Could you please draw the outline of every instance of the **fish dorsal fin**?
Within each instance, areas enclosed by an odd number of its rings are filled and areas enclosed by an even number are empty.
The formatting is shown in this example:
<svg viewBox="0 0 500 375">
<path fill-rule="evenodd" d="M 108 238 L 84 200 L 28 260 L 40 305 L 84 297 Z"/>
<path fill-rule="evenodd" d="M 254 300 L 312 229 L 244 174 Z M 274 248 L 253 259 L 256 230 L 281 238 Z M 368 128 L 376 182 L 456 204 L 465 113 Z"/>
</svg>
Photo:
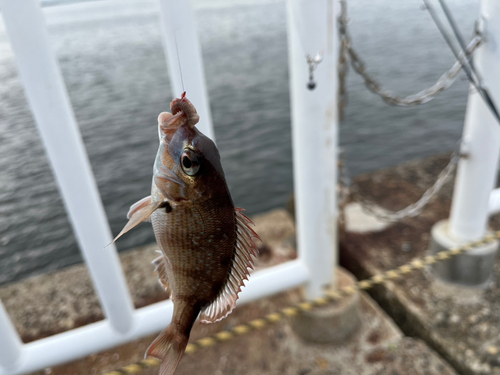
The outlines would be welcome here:
<svg viewBox="0 0 500 375">
<path fill-rule="evenodd" d="M 235 247 L 235 254 L 230 272 L 225 284 L 216 298 L 212 303 L 203 309 L 200 314 L 200 323 L 213 323 L 221 320 L 231 313 L 235 306 L 241 288 L 244 284 L 244 280 L 248 280 L 249 273 L 249 269 L 253 269 L 253 262 L 258 252 L 257 248 L 251 237 L 254 237 L 260 240 L 259 236 L 255 232 L 249 225 L 254 223 L 242 213 L 240 208 L 235 208 L 235 214 L 237 237 Z"/>
<path fill-rule="evenodd" d="M 152 213 L 160 206 L 162 202 L 152 202 L 151 196 L 147 196 L 132 205 L 129 210 L 127 217 L 129 220 L 121 232 L 117 235 L 113 241 L 113 243 L 120 237 L 127 232 L 132 229 L 140 223 L 146 220 L 148 220 Z"/>
</svg>

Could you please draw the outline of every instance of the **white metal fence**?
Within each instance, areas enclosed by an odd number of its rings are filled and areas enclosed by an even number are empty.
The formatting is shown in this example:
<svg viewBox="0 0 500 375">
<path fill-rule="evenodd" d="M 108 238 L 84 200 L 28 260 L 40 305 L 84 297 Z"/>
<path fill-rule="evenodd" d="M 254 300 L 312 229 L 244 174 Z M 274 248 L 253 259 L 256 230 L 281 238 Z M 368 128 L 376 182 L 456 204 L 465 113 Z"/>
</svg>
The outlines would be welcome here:
<svg viewBox="0 0 500 375">
<path fill-rule="evenodd" d="M 105 320 L 24 345 L 0 302 L 0 375 L 25 373 L 79 358 L 161 330 L 170 322 L 173 306 L 170 300 L 134 310 L 115 246 L 104 247 L 113 240 L 99 194 L 58 64 L 50 46 L 43 13 L 37 0 L 0 0 L 0 6 L 27 99 L 46 150 L 82 254 L 88 267 L 105 315 Z M 297 286 L 307 284 L 310 298 L 319 296 L 323 286 L 333 281 L 333 266 L 336 259 L 336 146 L 337 142 L 336 81 L 336 55 L 337 48 L 335 7 L 334 0 L 306 1 L 293 0 L 289 2 L 288 15 L 294 149 L 294 166 L 299 236 L 299 259 L 272 268 L 254 273 L 241 294 L 239 302 L 244 303 Z M 210 110 L 205 84 L 201 54 L 193 14 L 188 1 L 160 0 L 162 33 L 174 93 L 180 95 L 183 91 L 180 77 L 178 57 L 183 70 L 184 88 L 200 114 L 200 130 L 213 138 Z M 308 74 L 305 53 L 314 54 L 320 50 L 324 51 L 323 62 L 314 73 L 320 83 L 315 91 L 308 91 L 306 85 Z M 312 51 L 304 51 L 305 46 L 311 47 Z"/>
<path fill-rule="evenodd" d="M 0 0 L 0 6 L 26 95 L 56 178 L 64 203 L 105 314 L 105 320 L 27 344 L 23 344 L 0 301 L 0 375 L 22 374 L 76 359 L 161 330 L 170 322 L 173 306 L 170 300 L 134 310 L 115 246 L 104 247 L 112 241 L 112 236 L 59 67 L 51 49 L 42 11 L 37 0 Z M 337 213 L 336 194 L 337 168 L 337 28 L 338 0 L 288 0 L 288 22 L 290 83 L 291 93 L 295 187 L 299 259 L 254 273 L 241 294 L 240 303 L 244 303 L 300 285 L 306 285 L 308 298 L 319 297 L 324 285 L 333 282 L 337 250 L 336 225 Z M 492 192 L 500 148 L 500 128 L 477 94 L 472 91 L 467 112 L 463 151 L 469 156 L 460 161 L 451 218 L 450 233 L 462 239 L 475 239 L 484 233 L 488 214 L 500 211 L 500 189 Z M 160 0 L 162 34 L 174 92 L 178 95 L 183 91 L 179 66 L 183 68 L 184 88 L 200 114 L 200 130 L 213 138 L 210 110 L 193 13 L 188 2 L 177 0 Z M 489 88 L 495 102 L 500 103 L 500 59 L 500 2 L 493 0 L 482 0 L 483 32 L 487 39 L 475 59 L 479 71 Z M 307 90 L 308 70 L 305 55 L 315 56 L 320 51 L 324 60 L 314 72 L 317 86 L 314 91 Z"/>
</svg>

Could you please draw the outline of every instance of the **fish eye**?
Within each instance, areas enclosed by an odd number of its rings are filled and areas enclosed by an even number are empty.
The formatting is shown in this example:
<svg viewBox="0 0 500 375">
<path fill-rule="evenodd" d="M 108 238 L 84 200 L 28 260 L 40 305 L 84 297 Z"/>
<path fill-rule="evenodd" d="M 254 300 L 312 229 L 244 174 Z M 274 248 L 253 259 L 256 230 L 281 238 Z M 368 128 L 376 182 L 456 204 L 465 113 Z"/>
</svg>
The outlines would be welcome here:
<svg viewBox="0 0 500 375">
<path fill-rule="evenodd" d="M 198 172 L 200 168 L 200 164 L 199 161 L 197 154 L 192 150 L 188 148 L 185 148 L 181 156 L 181 167 L 184 172 L 185 173 L 190 176 L 195 176 Z"/>
</svg>

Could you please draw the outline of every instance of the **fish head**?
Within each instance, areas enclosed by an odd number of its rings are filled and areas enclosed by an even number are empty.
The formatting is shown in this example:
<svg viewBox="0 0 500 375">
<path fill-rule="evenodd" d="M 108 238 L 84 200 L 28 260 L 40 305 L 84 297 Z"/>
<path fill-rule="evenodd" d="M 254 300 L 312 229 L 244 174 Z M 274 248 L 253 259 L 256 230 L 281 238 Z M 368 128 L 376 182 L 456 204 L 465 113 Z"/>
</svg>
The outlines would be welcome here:
<svg viewBox="0 0 500 375">
<path fill-rule="evenodd" d="M 165 203 L 174 206 L 199 200 L 218 198 L 218 204 L 228 203 L 232 204 L 232 202 L 221 165 L 219 152 L 213 141 L 201 133 L 195 126 L 200 120 L 195 108 L 186 97 L 184 93 L 180 99 L 175 99 L 171 104 L 172 113 L 166 112 L 160 114 L 158 118 L 160 144 L 155 161 L 151 196 L 145 197 L 133 205 L 126 216 L 130 219 L 123 229 L 115 238 L 113 242 L 142 222 L 146 220 L 160 207 L 169 207 Z"/>
<path fill-rule="evenodd" d="M 153 189 L 166 199 L 175 204 L 185 201 L 192 201 L 202 198 L 209 198 L 219 194 L 229 194 L 221 164 L 219 152 L 213 141 L 202 133 L 196 128 L 199 118 L 193 105 L 184 95 L 179 99 L 175 99 L 171 105 L 172 113 L 164 112 L 158 117 L 160 145 L 154 165 Z"/>
</svg>

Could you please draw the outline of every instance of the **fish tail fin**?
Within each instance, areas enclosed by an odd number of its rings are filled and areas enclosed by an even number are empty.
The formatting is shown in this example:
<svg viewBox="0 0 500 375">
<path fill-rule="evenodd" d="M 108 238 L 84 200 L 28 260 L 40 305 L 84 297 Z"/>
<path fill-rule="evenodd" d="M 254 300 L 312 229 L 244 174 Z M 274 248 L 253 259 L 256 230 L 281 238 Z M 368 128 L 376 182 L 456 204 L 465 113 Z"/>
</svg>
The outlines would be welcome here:
<svg viewBox="0 0 500 375">
<path fill-rule="evenodd" d="M 198 316 L 200 309 L 191 305 L 186 303 L 180 298 L 174 305 L 174 312 L 171 324 L 155 339 L 146 352 L 145 357 L 153 357 L 162 361 L 160 368 L 159 375 L 172 375 L 177 367 L 185 351 L 189 338 L 190 332 L 194 323 Z"/>
<path fill-rule="evenodd" d="M 161 360 L 162 362 L 160 368 L 159 375 L 171 375 L 173 374 L 185 351 L 190 336 L 173 330 L 173 325 L 170 325 L 155 339 L 146 352 L 146 357 L 153 357 Z"/>
</svg>

